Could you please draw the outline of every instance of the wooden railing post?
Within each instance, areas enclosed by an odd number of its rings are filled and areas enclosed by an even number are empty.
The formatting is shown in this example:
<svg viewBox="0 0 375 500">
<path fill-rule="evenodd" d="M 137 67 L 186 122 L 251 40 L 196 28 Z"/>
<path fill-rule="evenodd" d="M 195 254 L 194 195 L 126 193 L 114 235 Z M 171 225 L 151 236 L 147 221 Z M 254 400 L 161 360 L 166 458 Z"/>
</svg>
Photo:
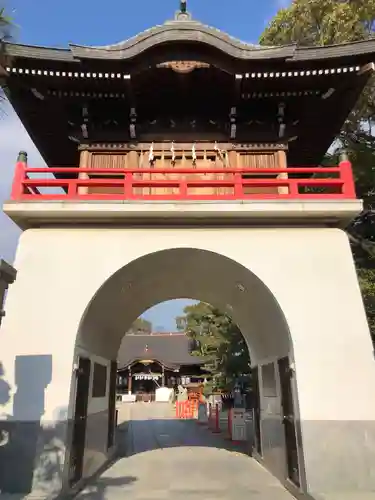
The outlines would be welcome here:
<svg viewBox="0 0 375 500">
<path fill-rule="evenodd" d="M 234 176 L 234 193 L 235 199 L 242 199 L 243 197 L 243 193 L 242 174 L 240 173 L 235 173 Z"/>
<path fill-rule="evenodd" d="M 300 196 L 299 189 L 298 180 L 289 178 L 288 181 L 289 186 L 287 195 L 288 194 L 293 198 L 299 198 Z"/>
<path fill-rule="evenodd" d="M 11 199 L 16 200 L 20 198 L 24 192 L 23 182 L 25 178 L 25 170 L 27 167 L 27 153 L 21 150 L 18 155 L 15 171 L 12 187 L 11 194 Z"/>
<path fill-rule="evenodd" d="M 124 191 L 125 199 L 129 199 L 133 198 L 133 172 L 125 171 L 124 178 Z"/>
<path fill-rule="evenodd" d="M 242 200 L 249 197 L 247 187 L 252 188 L 251 198 L 258 199 L 281 199 L 286 197 L 292 199 L 334 199 L 341 198 L 356 199 L 354 180 L 350 161 L 346 157 L 342 157 L 338 167 L 333 168 L 301 167 L 291 168 L 292 177 L 280 179 L 281 175 L 287 177 L 287 173 L 282 169 L 275 169 L 279 178 L 269 178 L 269 170 L 253 169 L 248 168 L 240 169 L 204 169 L 191 171 L 196 174 L 213 173 L 220 173 L 225 171 L 225 175 L 231 176 L 231 180 L 203 179 L 196 181 L 189 181 L 186 177 L 191 172 L 186 169 L 174 169 L 181 176 L 175 180 L 156 179 L 144 181 L 139 181 L 135 178 L 144 173 L 148 174 L 149 169 L 137 170 L 112 169 L 111 173 L 116 179 L 108 179 L 107 169 L 96 169 L 94 178 L 90 177 L 86 180 L 81 178 L 87 175 L 85 169 L 64 167 L 48 168 L 27 168 L 26 153 L 21 152 L 17 161 L 11 195 L 11 200 L 31 199 L 35 196 L 39 201 L 44 198 L 49 200 L 66 198 L 87 199 L 95 200 L 98 191 L 98 199 L 119 199 L 132 200 L 136 198 L 152 200 L 216 200 Z M 221 183 L 231 189 L 231 192 L 212 195 L 190 193 L 189 188 L 212 186 L 215 190 Z M 153 190 L 171 186 L 179 190 L 178 195 L 174 193 L 146 195 L 137 192 L 145 189 L 141 186 L 150 186 Z M 40 192 L 39 188 L 49 188 L 69 188 L 61 193 L 51 194 Z M 315 173 L 322 174 L 328 174 L 331 178 L 307 179 L 301 176 Z M 302 186 L 319 187 L 323 192 L 305 192 Z M 55 174 L 55 178 L 40 178 L 39 174 Z M 245 176 L 249 177 L 255 173 L 258 178 L 245 180 Z M 159 169 L 160 173 L 170 173 L 170 169 Z M 328 191 L 332 186 L 336 189 L 333 193 Z M 35 174 L 36 178 L 29 178 L 31 174 Z M 341 188 L 341 192 L 337 192 L 337 188 Z M 59 174 L 64 177 L 59 179 Z M 331 177 L 336 174 L 336 178 Z"/>
<path fill-rule="evenodd" d="M 75 180 L 71 179 L 72 180 L 69 180 L 67 197 L 69 198 L 73 198 L 76 197 L 77 193 L 77 183 Z M 80 194 L 82 194 L 81 192 Z"/>
<path fill-rule="evenodd" d="M 286 152 L 283 150 L 278 150 L 276 158 L 278 159 L 278 163 L 279 167 L 286 170 L 287 168 L 287 161 Z M 286 195 L 290 194 L 289 186 L 278 186 L 277 189 L 278 194 Z M 277 179 L 283 180 L 288 179 L 288 174 L 286 171 L 277 175 Z"/>
<path fill-rule="evenodd" d="M 340 161 L 339 165 L 340 171 L 340 177 L 343 182 L 342 190 L 342 194 L 346 196 L 344 197 L 350 199 L 356 198 L 355 184 L 354 181 L 352 166 L 347 153 L 345 150 L 340 153 Z"/>
<path fill-rule="evenodd" d="M 181 199 L 186 199 L 188 194 L 188 189 L 187 180 L 185 176 L 180 180 L 179 187 L 179 195 Z"/>
</svg>

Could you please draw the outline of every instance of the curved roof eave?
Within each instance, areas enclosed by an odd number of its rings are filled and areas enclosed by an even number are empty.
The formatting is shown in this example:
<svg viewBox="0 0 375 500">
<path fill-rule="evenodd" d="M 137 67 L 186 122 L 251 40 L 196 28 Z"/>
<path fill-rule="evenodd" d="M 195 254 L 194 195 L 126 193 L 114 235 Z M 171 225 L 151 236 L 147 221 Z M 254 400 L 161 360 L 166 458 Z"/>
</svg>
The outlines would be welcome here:
<svg viewBox="0 0 375 500">
<path fill-rule="evenodd" d="M 129 60 L 145 52 L 154 47 L 176 43 L 191 43 L 209 46 L 235 59 L 243 61 L 261 61 L 284 60 L 296 62 L 310 62 L 319 60 L 375 54 L 375 38 L 367 40 L 327 46 L 301 47 L 296 44 L 280 46 L 262 46 L 241 41 L 217 29 L 192 20 L 176 21 L 168 21 L 162 25 L 155 26 L 129 39 L 115 44 L 103 46 L 87 46 L 76 44 L 70 44 L 68 48 L 59 48 L 18 44 L 4 42 L 5 53 L 10 56 L 34 59 L 68 62 L 78 62 L 83 59 L 88 59 L 122 61 Z"/>
<path fill-rule="evenodd" d="M 179 368 L 181 366 L 177 363 L 171 363 L 155 357 L 148 357 L 149 360 L 153 362 L 159 363 L 160 365 L 164 365 L 166 368 L 173 369 Z M 118 370 L 126 369 L 131 365 L 135 363 L 141 362 L 144 358 L 138 356 L 127 360 L 127 362 L 126 363 L 122 362 L 121 364 L 118 364 Z"/>
<path fill-rule="evenodd" d="M 176 369 L 180 369 L 181 366 L 185 366 L 202 365 L 206 363 L 207 359 L 202 357 L 202 358 L 191 356 L 190 355 L 190 359 L 186 359 L 182 361 L 177 361 L 172 363 L 169 361 L 164 360 L 160 358 L 154 357 L 150 356 L 152 357 L 148 357 L 149 360 L 163 365 L 167 368 L 172 370 Z M 126 369 L 127 368 L 134 363 L 141 362 L 143 358 L 139 356 L 132 358 L 125 363 L 118 364 L 118 370 Z"/>
<path fill-rule="evenodd" d="M 180 42 L 192 42 L 204 44 L 213 47 L 234 58 L 242 60 L 282 59 L 293 57 L 296 47 L 295 45 L 268 47 L 261 46 L 240 41 L 217 29 L 192 21 L 181 22 L 177 21 L 171 21 L 162 25 L 151 28 L 125 41 L 116 44 L 104 46 L 87 46 L 70 44 L 70 48 L 74 57 L 78 59 L 98 59 L 127 60 L 157 45 Z"/>
</svg>

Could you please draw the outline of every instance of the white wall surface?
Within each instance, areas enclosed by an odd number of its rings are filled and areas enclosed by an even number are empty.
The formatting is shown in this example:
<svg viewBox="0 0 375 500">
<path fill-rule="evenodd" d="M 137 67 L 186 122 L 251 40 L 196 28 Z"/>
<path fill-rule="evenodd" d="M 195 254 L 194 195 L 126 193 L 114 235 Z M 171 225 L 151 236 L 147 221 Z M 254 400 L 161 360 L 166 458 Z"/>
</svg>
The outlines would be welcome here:
<svg viewBox="0 0 375 500">
<path fill-rule="evenodd" d="M 103 358 L 115 357 L 120 339 L 129 325 L 144 309 L 176 292 L 186 291 L 185 296 L 205 299 L 221 306 L 230 305 L 250 346 L 263 355 L 272 350 L 272 343 L 284 348 L 286 325 L 280 324 L 282 316 L 276 309 L 274 300 L 254 275 L 266 285 L 276 299 L 284 315 L 292 337 L 300 395 L 301 410 L 306 418 L 351 418 L 375 418 L 375 402 L 367 385 L 358 382 L 375 378 L 375 371 L 370 338 L 349 245 L 344 232 L 334 229 L 294 229 L 32 229 L 22 235 L 16 258 L 17 280 L 9 291 L 1 337 L 2 358 L 7 380 L 14 386 L 13 370 L 14 358 L 17 354 L 51 354 L 53 358 L 53 379 L 46 391 L 45 419 L 53 419 L 55 408 L 68 403 L 76 336 L 85 310 L 95 294 L 114 273 L 139 257 L 163 250 L 196 248 L 225 256 L 241 265 L 230 267 L 219 255 L 210 275 L 206 273 L 207 267 L 216 257 L 206 253 L 207 258 L 188 261 L 188 250 L 183 262 L 174 259 L 172 253 L 158 254 L 133 267 L 133 275 L 119 273 L 111 281 L 116 283 L 117 299 L 114 303 L 109 293 L 98 306 L 99 316 L 94 314 L 83 323 L 92 338 L 99 338 Z M 360 409 L 347 406 L 347 393 L 354 392 Z M 249 287 L 242 293 L 235 287 L 238 280 Z M 347 370 L 354 360 L 362 367 L 357 371 Z M 226 275 L 227 268 L 237 270 L 237 275 Z M 319 398 L 324 404 L 317 406 L 314 398 Z M 345 401 L 345 417 L 340 410 Z M 301 384 L 309 387 L 308 391 L 301 390 Z M 121 307 L 121 315 L 112 316 Z M 170 268 L 179 273 L 171 276 Z"/>
<path fill-rule="evenodd" d="M 74 356 L 78 348 L 89 350 L 92 354 L 108 360 L 115 359 L 123 335 L 136 317 L 149 307 L 161 301 L 181 297 L 204 300 L 231 312 L 249 344 L 253 363 L 263 363 L 290 354 L 295 363 L 298 394 L 298 404 L 309 489 L 338 488 L 344 478 L 355 488 L 360 481 L 362 489 L 371 483 L 371 477 L 362 472 L 375 457 L 375 430 L 365 429 L 365 422 L 375 424 L 375 366 L 371 341 L 348 240 L 343 231 L 327 228 L 168 228 L 106 229 L 71 228 L 31 229 L 22 234 L 15 262 L 18 275 L 8 294 L 0 341 L 1 356 L 7 381 L 16 392 L 14 365 L 16 356 L 50 356 L 52 363 L 52 377 L 45 390 L 43 417 L 44 422 L 56 421 L 72 401 L 71 380 Z M 346 461 L 345 446 L 349 442 L 354 455 L 363 458 L 364 465 L 355 473 L 352 461 Z M 331 449 L 322 444 L 332 436 L 332 427 L 338 431 Z M 322 470 L 322 455 L 332 454 Z M 14 417 L 26 421 L 28 416 L 21 411 Z M 5 409 L 10 415 L 13 411 L 12 398 Z M 350 397 L 355 397 L 355 404 L 350 404 Z M 357 423 L 356 431 L 349 427 Z"/>
</svg>

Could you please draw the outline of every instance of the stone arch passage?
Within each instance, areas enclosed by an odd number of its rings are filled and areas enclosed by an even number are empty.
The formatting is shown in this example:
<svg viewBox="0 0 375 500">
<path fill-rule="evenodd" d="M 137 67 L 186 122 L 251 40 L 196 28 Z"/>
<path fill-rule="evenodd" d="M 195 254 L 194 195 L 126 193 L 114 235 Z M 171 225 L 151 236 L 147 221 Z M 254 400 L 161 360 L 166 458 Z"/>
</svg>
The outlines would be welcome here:
<svg viewBox="0 0 375 500">
<path fill-rule="evenodd" d="M 146 310 L 156 304 L 176 298 L 188 298 L 200 300 L 211 304 L 229 313 L 242 331 L 251 352 L 254 366 L 263 360 L 288 356 L 291 351 L 290 336 L 285 318 L 273 294 L 260 279 L 243 266 L 224 256 L 211 251 L 189 248 L 176 248 L 152 253 L 139 258 L 120 269 L 105 282 L 96 293 L 87 307 L 80 324 L 77 339 L 77 345 L 94 354 L 115 359 L 122 337 L 134 320 Z"/>
<path fill-rule="evenodd" d="M 215 252 L 193 248 L 172 248 L 147 254 L 129 263 L 110 276 L 97 291 L 84 312 L 79 328 L 76 343 L 76 356 L 85 356 L 105 362 L 116 360 L 122 338 L 135 319 L 150 307 L 164 301 L 179 298 L 188 298 L 204 301 L 228 313 L 238 325 L 245 338 L 250 354 L 253 368 L 263 364 L 267 366 L 267 373 L 271 370 L 271 378 L 264 379 L 263 384 L 276 385 L 260 391 L 261 401 L 266 402 L 270 390 L 277 403 L 272 410 L 268 409 L 268 417 L 260 411 L 261 442 L 259 446 L 265 465 L 283 480 L 286 476 L 286 443 L 282 417 L 280 382 L 278 376 L 277 360 L 292 358 L 292 345 L 285 317 L 273 294 L 257 276 L 242 265 L 227 257 Z M 93 464 L 93 455 L 90 451 L 90 427 L 87 431 L 85 462 Z M 95 429 L 95 440 L 98 441 L 98 432 L 102 432 L 103 448 L 106 441 L 106 425 L 101 430 Z M 83 465 L 84 474 L 93 473 L 92 465 L 87 468 Z M 94 408 L 89 396 L 89 412 Z M 262 380 L 262 370 L 259 375 Z M 273 419 L 273 425 L 268 424 Z"/>
</svg>

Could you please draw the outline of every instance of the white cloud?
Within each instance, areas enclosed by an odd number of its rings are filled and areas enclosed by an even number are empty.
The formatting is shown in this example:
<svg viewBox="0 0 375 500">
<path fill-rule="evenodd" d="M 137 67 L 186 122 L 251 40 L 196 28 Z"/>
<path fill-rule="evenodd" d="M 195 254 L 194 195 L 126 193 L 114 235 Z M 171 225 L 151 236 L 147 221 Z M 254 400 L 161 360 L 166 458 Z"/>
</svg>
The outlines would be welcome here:
<svg viewBox="0 0 375 500">
<path fill-rule="evenodd" d="M 8 103 L 2 103 L 0 122 L 0 207 L 10 196 L 11 188 L 18 152 L 22 150 L 28 152 L 29 161 L 29 165 L 36 167 L 41 167 L 45 164 L 16 114 Z M 20 233 L 19 229 L 0 209 L 0 257 L 11 263 L 13 260 L 18 238 Z"/>
</svg>

